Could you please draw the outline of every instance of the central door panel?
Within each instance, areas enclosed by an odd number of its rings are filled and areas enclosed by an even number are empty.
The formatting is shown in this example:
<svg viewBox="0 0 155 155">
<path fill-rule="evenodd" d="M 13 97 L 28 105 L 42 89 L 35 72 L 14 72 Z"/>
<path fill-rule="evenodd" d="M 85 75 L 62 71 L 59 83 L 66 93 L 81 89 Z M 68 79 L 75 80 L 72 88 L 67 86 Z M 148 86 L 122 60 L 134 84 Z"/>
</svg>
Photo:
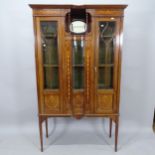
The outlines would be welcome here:
<svg viewBox="0 0 155 155">
<path fill-rule="evenodd" d="M 71 74 L 72 72 L 71 79 L 71 89 L 72 87 L 71 91 L 72 97 L 71 102 L 73 115 L 84 115 L 84 109 L 86 101 L 86 82 L 85 84 L 86 78 L 86 64 L 85 57 L 86 53 L 85 48 L 85 43 L 84 36 L 72 36 L 71 41 Z"/>
<path fill-rule="evenodd" d="M 89 56 L 90 48 L 90 37 L 79 35 L 75 36 L 70 35 L 66 35 L 65 40 L 65 57 L 66 63 L 65 67 L 66 73 L 66 85 L 67 85 L 65 93 L 66 93 L 66 107 L 65 112 L 72 114 L 74 116 L 81 116 L 91 112 L 91 106 L 89 101 L 90 99 L 90 63 L 90 54 Z"/>
</svg>

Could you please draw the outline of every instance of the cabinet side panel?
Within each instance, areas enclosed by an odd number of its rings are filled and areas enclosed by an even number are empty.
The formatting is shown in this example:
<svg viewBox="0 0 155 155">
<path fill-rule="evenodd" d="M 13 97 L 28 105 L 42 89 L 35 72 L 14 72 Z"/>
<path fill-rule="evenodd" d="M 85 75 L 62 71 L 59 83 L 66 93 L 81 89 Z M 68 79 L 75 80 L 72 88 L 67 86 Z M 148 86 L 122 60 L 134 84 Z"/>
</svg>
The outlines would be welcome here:
<svg viewBox="0 0 155 155">
<path fill-rule="evenodd" d="M 119 26 L 120 24 L 119 29 L 119 49 L 118 64 L 118 72 L 117 70 L 118 74 L 117 81 L 118 79 L 117 84 L 117 90 L 116 103 L 117 105 L 116 112 L 119 113 L 120 99 L 120 92 L 121 78 L 121 70 L 122 56 L 122 51 L 123 37 L 123 19 L 125 18 L 121 17 L 120 19 L 120 23 Z"/>
<path fill-rule="evenodd" d="M 40 29 L 39 31 L 38 19 L 39 21 L 38 17 L 33 17 L 34 21 L 34 25 L 35 39 L 35 54 L 36 70 L 37 86 L 38 103 L 39 114 L 42 114 L 43 112 L 43 106 L 44 100 L 42 92 L 43 90 L 42 72 L 41 68 L 42 70 L 41 54 L 39 50 L 39 46 L 40 42 L 39 35 L 40 31 L 39 33 Z"/>
</svg>

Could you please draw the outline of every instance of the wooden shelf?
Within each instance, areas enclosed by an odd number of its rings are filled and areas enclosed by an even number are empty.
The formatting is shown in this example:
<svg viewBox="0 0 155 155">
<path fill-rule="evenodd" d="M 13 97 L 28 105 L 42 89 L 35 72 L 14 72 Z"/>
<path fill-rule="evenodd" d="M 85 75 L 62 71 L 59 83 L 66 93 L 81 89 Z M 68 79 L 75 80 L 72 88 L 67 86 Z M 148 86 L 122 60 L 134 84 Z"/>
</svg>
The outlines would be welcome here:
<svg viewBox="0 0 155 155">
<path fill-rule="evenodd" d="M 45 38 L 53 38 L 57 37 L 57 34 L 49 34 L 45 33 L 44 36 L 45 34 Z"/>
<path fill-rule="evenodd" d="M 73 65 L 73 67 L 84 67 L 84 65 L 82 64 L 77 64 Z"/>
<path fill-rule="evenodd" d="M 45 64 L 42 66 L 47 67 L 59 67 L 59 65 L 51 64 Z"/>
<path fill-rule="evenodd" d="M 98 67 L 113 67 L 115 65 L 113 64 L 102 64 L 98 65 Z"/>
<path fill-rule="evenodd" d="M 101 37 L 106 38 L 111 38 L 115 37 L 115 35 L 109 36 L 111 35 L 104 35 Z"/>
</svg>

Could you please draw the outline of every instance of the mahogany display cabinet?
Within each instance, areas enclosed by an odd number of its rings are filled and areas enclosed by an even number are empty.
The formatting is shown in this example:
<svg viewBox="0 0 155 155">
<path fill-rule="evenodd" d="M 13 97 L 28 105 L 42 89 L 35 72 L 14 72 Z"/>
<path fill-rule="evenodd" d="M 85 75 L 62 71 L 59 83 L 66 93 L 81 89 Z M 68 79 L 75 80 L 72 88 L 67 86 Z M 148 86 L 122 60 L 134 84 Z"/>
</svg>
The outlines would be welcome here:
<svg viewBox="0 0 155 155">
<path fill-rule="evenodd" d="M 111 138 L 112 126 L 113 121 L 115 124 L 115 151 L 117 151 L 118 132 L 119 120 L 120 81 L 121 69 L 122 36 L 123 34 L 123 24 L 124 10 L 128 5 L 83 5 L 79 6 L 73 5 L 37 5 L 33 4 L 29 6 L 33 9 L 33 15 L 35 38 L 35 50 L 36 70 L 37 84 L 38 100 L 39 122 L 40 133 L 41 151 L 43 151 L 43 141 L 42 124 L 45 120 L 46 130 L 46 135 L 48 138 L 48 117 L 74 117 L 78 119 L 85 117 L 105 117 L 109 118 L 109 135 Z"/>
</svg>

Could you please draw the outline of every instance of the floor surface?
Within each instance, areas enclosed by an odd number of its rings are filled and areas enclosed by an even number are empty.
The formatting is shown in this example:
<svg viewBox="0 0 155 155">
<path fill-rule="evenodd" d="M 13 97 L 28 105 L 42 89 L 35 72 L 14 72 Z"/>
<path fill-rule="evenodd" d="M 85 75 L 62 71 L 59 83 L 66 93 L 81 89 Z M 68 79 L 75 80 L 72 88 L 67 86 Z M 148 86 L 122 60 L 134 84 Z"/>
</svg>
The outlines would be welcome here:
<svg viewBox="0 0 155 155">
<path fill-rule="evenodd" d="M 48 139 L 45 138 L 45 132 L 44 135 L 44 152 L 42 153 L 40 152 L 40 148 L 38 130 L 36 126 L 26 130 L 22 128 L 11 133 L 8 129 L 0 135 L 0 155 L 34 155 L 43 154 L 48 155 L 46 154 L 57 155 L 87 155 L 85 154 L 94 155 L 104 155 L 102 154 L 111 155 L 115 154 L 122 155 L 155 155 L 155 136 L 153 132 L 149 132 L 137 129 L 127 132 L 120 130 L 119 137 L 119 144 L 117 153 L 114 152 L 114 134 L 111 139 L 108 136 L 108 125 L 99 127 L 98 127 L 93 123 L 86 126 L 84 124 L 84 128 L 79 128 L 78 123 L 73 125 L 70 122 L 66 125 L 62 124 L 54 126 L 49 126 L 50 133 Z"/>
</svg>

